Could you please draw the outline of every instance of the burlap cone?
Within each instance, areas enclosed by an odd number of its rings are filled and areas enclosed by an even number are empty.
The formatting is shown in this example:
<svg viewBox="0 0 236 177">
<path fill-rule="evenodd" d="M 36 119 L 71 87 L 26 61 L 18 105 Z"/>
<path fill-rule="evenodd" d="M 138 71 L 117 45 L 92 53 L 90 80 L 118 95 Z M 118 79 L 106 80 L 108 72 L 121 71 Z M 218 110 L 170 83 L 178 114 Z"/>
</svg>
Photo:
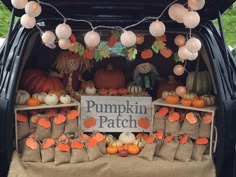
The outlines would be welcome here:
<svg viewBox="0 0 236 177">
<path fill-rule="evenodd" d="M 201 119 L 199 130 L 199 137 L 203 137 L 210 138 L 211 132 L 211 124 L 208 124 L 204 123 Z"/>
<path fill-rule="evenodd" d="M 53 122 L 52 127 L 52 138 L 55 139 L 59 138 L 64 132 L 65 124 L 66 123 L 56 124 Z"/>
<path fill-rule="evenodd" d="M 19 153 L 23 153 L 25 145 L 26 139 L 20 139 L 22 140 L 18 140 L 18 151 Z"/>
<path fill-rule="evenodd" d="M 192 155 L 192 159 L 197 161 L 201 161 L 203 157 L 204 152 L 206 151 L 207 145 L 201 145 L 194 143 Z"/>
<path fill-rule="evenodd" d="M 93 161 L 99 158 L 100 157 L 104 156 L 103 155 L 100 151 L 97 145 L 93 147 L 88 147 L 87 152 L 88 156 L 90 161 Z"/>
<path fill-rule="evenodd" d="M 98 148 L 100 151 L 101 152 L 104 154 L 108 153 L 107 152 L 106 149 L 106 146 L 104 142 L 103 141 L 99 141 L 101 142 L 98 142 L 97 147 L 98 145 Z"/>
<path fill-rule="evenodd" d="M 72 164 L 75 163 L 80 163 L 89 161 L 88 155 L 85 149 L 84 148 L 82 149 L 76 149 L 72 148 L 71 155 L 70 163 Z"/>
<path fill-rule="evenodd" d="M 41 126 L 38 124 L 37 123 L 36 135 L 35 133 L 35 138 L 39 139 L 42 138 L 50 138 L 51 136 L 51 127 L 49 128 L 45 128 Z"/>
<path fill-rule="evenodd" d="M 158 156 L 166 160 L 173 161 L 177 150 L 179 144 L 178 141 L 175 141 L 173 140 L 169 142 L 164 142 L 158 154 Z"/>
<path fill-rule="evenodd" d="M 37 128 L 37 123 L 33 123 L 30 119 L 30 130 L 31 132 L 35 132 Z"/>
<path fill-rule="evenodd" d="M 29 123 L 27 122 L 23 122 L 17 121 L 17 135 L 18 137 L 17 138 L 18 140 L 23 138 L 27 137 L 30 133 Z"/>
<path fill-rule="evenodd" d="M 64 133 L 66 134 L 69 133 L 73 133 L 78 131 L 78 119 L 77 118 L 72 120 L 67 118 L 66 124 L 65 125 L 65 129 Z"/>
<path fill-rule="evenodd" d="M 153 130 L 154 132 L 162 130 L 163 132 L 165 130 L 165 126 L 166 116 L 162 117 L 160 117 L 156 115 L 154 118 L 153 123 Z"/>
<path fill-rule="evenodd" d="M 36 149 L 32 149 L 26 145 L 25 145 L 22 157 L 22 160 L 25 162 L 41 162 L 40 150 L 40 146 L 38 145 Z"/>
<path fill-rule="evenodd" d="M 199 121 L 198 121 L 194 124 L 190 124 L 187 119 L 185 119 L 181 129 L 180 132 L 180 134 L 185 134 L 189 136 L 189 137 L 193 139 L 197 139 L 199 137 L 198 133 L 199 135 Z"/>
<path fill-rule="evenodd" d="M 157 143 L 155 153 L 155 154 L 153 155 L 158 156 L 158 154 L 160 150 L 162 145 L 163 145 L 163 141 L 164 141 L 162 138 L 161 140 L 157 140 L 156 145 Z"/>
<path fill-rule="evenodd" d="M 191 160 L 191 158 L 193 150 L 193 144 L 191 140 L 189 140 L 184 144 L 179 144 L 175 157 L 175 159 L 183 162 L 187 162 Z"/>
<path fill-rule="evenodd" d="M 167 134 L 178 135 L 181 127 L 180 124 L 180 122 L 179 121 L 171 122 L 167 119 L 166 121 L 166 125 L 165 134 Z"/>
<path fill-rule="evenodd" d="M 142 150 L 138 155 L 138 157 L 144 158 L 145 159 L 151 161 L 153 160 L 153 156 L 154 156 L 157 144 L 156 143 L 153 143 L 149 144 L 145 144 L 144 148 Z"/>
<path fill-rule="evenodd" d="M 55 149 L 55 159 L 54 164 L 57 165 L 61 164 L 68 163 L 70 162 L 71 154 L 70 156 L 70 151 L 66 152 L 62 151 L 59 150 L 57 146 Z"/>
<path fill-rule="evenodd" d="M 50 162 L 54 161 L 55 155 L 55 148 L 53 145 L 52 147 L 46 148 L 41 148 L 41 154 L 43 164 L 45 162 Z"/>
</svg>

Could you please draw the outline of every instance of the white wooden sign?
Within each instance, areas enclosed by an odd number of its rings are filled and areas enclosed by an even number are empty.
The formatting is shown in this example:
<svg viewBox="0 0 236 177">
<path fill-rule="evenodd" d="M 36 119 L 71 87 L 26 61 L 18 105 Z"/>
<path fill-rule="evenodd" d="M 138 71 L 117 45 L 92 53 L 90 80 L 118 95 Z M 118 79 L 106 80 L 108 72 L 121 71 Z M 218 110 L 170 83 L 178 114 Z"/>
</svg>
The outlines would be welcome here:
<svg viewBox="0 0 236 177">
<path fill-rule="evenodd" d="M 115 96 L 81 96 L 81 127 L 83 131 L 87 132 L 91 132 L 97 130 L 103 132 L 121 132 L 125 131 L 134 132 L 150 132 L 151 124 L 152 120 L 151 115 L 151 105 L 152 101 L 151 97 L 147 97 Z"/>
</svg>

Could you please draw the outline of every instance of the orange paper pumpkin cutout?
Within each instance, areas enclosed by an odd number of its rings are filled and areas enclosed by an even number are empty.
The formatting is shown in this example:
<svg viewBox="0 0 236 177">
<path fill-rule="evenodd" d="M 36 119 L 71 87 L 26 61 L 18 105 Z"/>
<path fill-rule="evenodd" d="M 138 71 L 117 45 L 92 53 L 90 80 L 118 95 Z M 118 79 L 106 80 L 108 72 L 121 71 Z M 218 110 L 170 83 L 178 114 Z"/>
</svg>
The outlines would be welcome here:
<svg viewBox="0 0 236 177">
<path fill-rule="evenodd" d="M 76 110 L 71 110 L 67 115 L 68 119 L 73 120 L 77 118 L 79 114 L 80 113 Z"/>
<path fill-rule="evenodd" d="M 164 140 L 164 142 L 169 142 L 174 138 L 171 134 L 170 136 L 167 136 Z"/>
<path fill-rule="evenodd" d="M 179 141 L 180 144 L 184 144 L 188 141 L 189 137 L 186 135 L 182 137 Z"/>
<path fill-rule="evenodd" d="M 152 58 L 153 54 L 153 51 L 150 49 L 148 49 L 141 52 L 141 58 L 145 60 L 146 59 Z"/>
<path fill-rule="evenodd" d="M 154 134 L 155 135 L 157 139 L 161 140 L 163 138 L 164 134 L 164 132 L 162 131 L 160 131 Z"/>
<path fill-rule="evenodd" d="M 84 145 L 83 144 L 76 141 L 74 141 L 71 143 L 71 147 L 74 149 L 83 149 L 84 147 Z"/>
<path fill-rule="evenodd" d="M 50 147 L 54 145 L 55 143 L 55 142 L 52 138 L 49 138 L 43 143 L 42 147 L 45 149 Z"/>
<path fill-rule="evenodd" d="M 141 139 L 145 140 L 150 136 L 148 134 L 144 133 L 139 133 L 136 135 L 136 139 Z"/>
<path fill-rule="evenodd" d="M 164 107 L 160 108 L 160 109 L 157 113 L 158 116 L 161 117 L 165 116 L 168 112 L 169 111 L 167 107 Z"/>
<path fill-rule="evenodd" d="M 202 119 L 205 124 L 211 124 L 212 120 L 212 114 L 210 113 L 206 113 Z"/>
<path fill-rule="evenodd" d="M 22 122 L 27 122 L 27 118 L 24 114 L 18 113 L 17 114 L 17 121 Z"/>
<path fill-rule="evenodd" d="M 146 139 L 146 143 L 149 144 L 153 143 L 155 139 L 155 137 L 154 136 L 150 136 L 150 137 Z"/>
<path fill-rule="evenodd" d="M 144 129 L 148 129 L 150 125 L 150 123 L 148 119 L 146 118 L 140 118 L 138 121 L 138 126 Z"/>
<path fill-rule="evenodd" d="M 175 112 L 171 113 L 168 117 L 169 122 L 173 123 L 174 122 L 179 120 L 180 118 L 180 114 L 178 112 Z"/>
<path fill-rule="evenodd" d="M 59 114 L 54 118 L 53 122 L 54 120 L 54 123 L 58 125 L 59 124 L 61 124 L 65 122 L 66 121 L 66 117 L 64 115 L 60 114 Z"/>
<path fill-rule="evenodd" d="M 99 132 L 97 133 L 93 136 L 97 141 L 98 142 L 103 141 L 105 137 L 104 136 L 102 133 Z"/>
<path fill-rule="evenodd" d="M 27 146 L 34 150 L 37 149 L 38 145 L 38 143 L 32 138 L 27 138 L 26 143 Z"/>
<path fill-rule="evenodd" d="M 45 128 L 50 128 L 51 126 L 51 122 L 45 118 L 40 118 L 38 122 L 38 126 L 39 125 Z"/>
<path fill-rule="evenodd" d="M 198 119 L 197 118 L 194 114 L 193 112 L 190 112 L 186 114 L 186 118 L 190 124 L 194 124 L 197 123 Z"/>
<path fill-rule="evenodd" d="M 87 144 L 89 147 L 93 147 L 97 145 L 98 141 L 93 137 L 91 137 L 91 139 L 90 137 L 87 143 Z"/>
<path fill-rule="evenodd" d="M 94 117 L 90 117 L 84 120 L 84 124 L 85 128 L 90 128 L 95 126 L 96 124 L 96 119 Z"/>
<path fill-rule="evenodd" d="M 196 144 L 201 145 L 209 144 L 208 143 L 208 139 L 206 138 L 199 138 L 196 140 Z"/>
<path fill-rule="evenodd" d="M 69 140 L 65 135 L 61 135 L 58 139 L 58 140 L 67 144 L 68 142 L 69 144 Z"/>
<path fill-rule="evenodd" d="M 69 152 L 70 150 L 70 149 L 69 145 L 65 144 L 59 143 L 57 146 L 59 150 L 65 152 Z"/>
<path fill-rule="evenodd" d="M 56 115 L 57 113 L 57 109 L 49 109 L 45 114 L 49 116 L 50 117 L 52 117 Z"/>
<path fill-rule="evenodd" d="M 40 115 L 38 114 L 34 115 L 32 115 L 30 119 L 31 122 L 36 124 L 37 123 L 38 123 L 39 118 L 40 120 Z"/>
</svg>

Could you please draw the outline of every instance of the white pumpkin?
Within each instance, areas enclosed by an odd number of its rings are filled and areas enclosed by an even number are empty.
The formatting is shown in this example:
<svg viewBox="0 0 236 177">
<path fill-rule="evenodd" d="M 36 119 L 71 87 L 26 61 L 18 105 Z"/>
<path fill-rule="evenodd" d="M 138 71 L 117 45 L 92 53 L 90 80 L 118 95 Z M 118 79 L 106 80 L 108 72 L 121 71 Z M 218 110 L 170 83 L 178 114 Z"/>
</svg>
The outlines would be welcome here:
<svg viewBox="0 0 236 177">
<path fill-rule="evenodd" d="M 30 95 L 27 91 L 23 90 L 18 90 L 16 94 L 16 104 L 26 104 L 27 100 L 30 98 Z"/>
<path fill-rule="evenodd" d="M 128 86 L 128 90 L 129 94 L 133 95 L 137 95 L 141 94 L 143 90 L 142 87 L 136 84 L 131 84 Z"/>
<path fill-rule="evenodd" d="M 216 97 L 214 95 L 210 95 L 204 94 L 206 95 L 202 95 L 201 98 L 206 102 L 204 103 L 208 106 L 212 106 L 216 104 Z"/>
<path fill-rule="evenodd" d="M 190 99 L 191 100 L 198 97 L 196 93 L 192 92 L 189 92 L 185 93 L 182 97 L 185 99 Z"/>
<path fill-rule="evenodd" d="M 123 145 L 123 144 L 120 140 L 116 140 L 114 141 L 109 144 L 110 146 L 114 146 L 118 147 Z"/>
<path fill-rule="evenodd" d="M 165 99 L 168 94 L 169 95 L 173 95 L 177 93 L 174 91 L 163 91 L 162 94 L 162 99 L 166 100 Z"/>
<path fill-rule="evenodd" d="M 96 93 L 96 88 L 94 87 L 88 86 L 87 88 L 86 86 L 85 93 L 88 95 L 95 95 Z"/>
<path fill-rule="evenodd" d="M 132 143 L 138 146 L 139 148 L 143 148 L 145 145 L 145 140 L 141 138 L 142 139 L 137 139 Z"/>
<path fill-rule="evenodd" d="M 54 94 L 48 94 L 46 95 L 44 100 L 47 105 L 56 105 L 57 104 L 59 100 L 57 96 Z"/>
<path fill-rule="evenodd" d="M 124 132 L 120 134 L 119 139 L 123 144 L 132 144 L 135 140 L 136 139 L 134 134 L 130 132 Z"/>
<path fill-rule="evenodd" d="M 35 93 L 31 96 L 34 98 L 40 99 L 39 100 L 42 105 L 44 102 L 45 96 L 48 94 L 44 92 L 39 92 L 41 93 Z"/>
<path fill-rule="evenodd" d="M 62 104 L 67 104 L 71 103 L 71 99 L 70 95 L 61 95 L 59 99 Z"/>
<path fill-rule="evenodd" d="M 108 145 L 114 141 L 114 139 L 113 135 L 109 134 L 104 134 L 105 139 L 106 143 L 107 145 L 108 143 Z"/>
</svg>

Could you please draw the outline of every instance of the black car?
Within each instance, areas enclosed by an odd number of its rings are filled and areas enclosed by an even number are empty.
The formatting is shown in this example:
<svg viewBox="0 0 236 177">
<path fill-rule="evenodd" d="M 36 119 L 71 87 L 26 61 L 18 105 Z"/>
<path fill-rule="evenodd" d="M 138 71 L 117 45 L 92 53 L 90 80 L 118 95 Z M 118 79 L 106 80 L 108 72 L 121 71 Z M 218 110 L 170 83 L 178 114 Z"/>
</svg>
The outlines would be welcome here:
<svg viewBox="0 0 236 177">
<path fill-rule="evenodd" d="M 34 89 L 26 84 L 38 84 L 30 82 L 23 83 L 34 72 L 26 72 L 30 69 L 41 70 L 46 73 L 50 71 L 55 74 L 53 66 L 58 55 L 63 50 L 58 46 L 59 40 L 54 44 L 46 46 L 41 38 L 42 33 L 47 30 L 54 31 L 57 25 L 64 22 L 62 16 L 68 18 L 66 22 L 70 25 L 75 39 L 69 40 L 72 42 L 78 41 L 85 46 L 82 49 L 77 46 L 77 53 L 87 50 L 82 37 L 91 29 L 91 23 L 93 27 L 101 26 L 93 29 L 101 35 L 101 41 L 100 50 L 107 45 L 112 35 L 117 37 L 115 48 L 111 47 L 103 54 L 94 52 L 91 58 L 87 55 L 90 65 L 89 70 L 83 71 L 82 76 L 84 80 L 90 80 L 94 78 L 96 70 L 110 62 L 119 68 L 123 69 L 125 74 L 125 82 L 128 83 L 133 79 L 132 75 L 136 66 L 144 62 L 148 62 L 155 66 L 158 73 L 158 80 L 150 84 L 154 87 L 148 87 L 146 91 L 152 96 L 153 100 L 159 97 L 156 91 L 160 85 L 161 81 L 173 73 L 173 67 L 177 64 L 184 65 L 178 55 L 178 47 L 174 42 L 175 37 L 180 34 L 189 38 L 190 34 L 198 38 L 201 42 L 202 46 L 197 60 L 187 62 L 184 66 L 186 71 L 182 76 L 175 76 L 176 81 L 186 84 L 186 79 L 189 72 L 197 72 L 208 71 L 211 84 L 211 94 L 214 94 L 217 100 L 214 124 L 218 132 L 216 148 L 212 155 L 212 158 L 214 162 L 211 166 L 211 170 L 216 170 L 215 174 L 219 177 L 230 177 L 236 176 L 236 133 L 235 129 L 236 123 L 234 116 L 236 113 L 236 61 L 227 47 L 225 43 L 223 29 L 221 22 L 221 14 L 234 3 L 234 0 L 206 0 L 205 6 L 198 12 L 201 18 L 200 24 L 195 28 L 190 31 L 184 25 L 172 20 L 169 16 L 167 10 L 162 14 L 159 20 L 165 22 L 166 30 L 165 35 L 165 39 L 155 38 L 149 34 L 148 28 L 151 22 L 155 20 L 168 5 L 176 3 L 187 5 L 187 0 L 174 1 L 170 0 L 162 0 L 158 1 L 150 0 L 144 1 L 138 0 L 123 1 L 125 0 L 115 1 L 92 1 L 94 0 L 80 1 L 75 0 L 67 1 L 60 0 L 54 1 L 50 0 L 40 1 L 42 8 L 42 12 L 37 18 L 37 25 L 30 29 L 23 28 L 19 19 L 15 19 L 25 14 L 24 9 L 14 9 L 10 0 L 2 0 L 5 5 L 12 11 L 11 17 L 11 22 L 9 26 L 9 33 L 3 46 L 0 50 L 0 158 L 0 176 L 7 176 L 11 164 L 10 177 L 21 175 L 24 173 L 15 174 L 13 173 L 16 163 L 21 163 L 20 161 L 16 161 L 11 166 L 12 156 L 16 158 L 14 154 L 16 150 L 15 121 L 15 103 L 17 90 L 27 88 Z M 135 47 L 136 52 L 132 53 L 128 56 L 130 47 L 126 48 L 119 42 L 119 38 L 125 27 L 130 30 L 145 37 L 144 43 Z M 105 167 L 101 166 L 101 174 L 93 174 L 100 176 L 106 174 L 107 176 L 116 175 L 116 171 L 110 171 L 108 162 Z M 153 43 L 158 40 L 161 41 L 156 47 L 165 46 L 172 51 L 166 51 L 168 54 L 162 54 L 153 47 Z M 131 164 L 128 171 L 132 171 L 131 176 L 139 176 L 140 171 L 135 168 L 135 164 Z M 145 58 L 141 52 L 149 49 L 153 50 L 151 56 Z M 48 174 L 44 172 L 47 167 L 39 166 L 43 169 L 34 168 L 36 173 Z M 217 30 L 212 22 L 215 18 L 220 26 Z M 201 173 L 207 176 L 208 170 L 204 169 Z M 156 173 L 143 172 L 144 175 L 151 175 Z M 175 176 L 183 176 L 186 174 L 175 174 Z M 208 77 L 207 75 L 203 75 L 202 80 Z M 67 175 L 66 171 L 61 171 L 62 174 Z M 215 142 L 216 136 L 214 133 L 213 138 Z M 82 21 L 72 19 L 83 19 Z M 170 54 L 169 58 L 164 56 Z"/>
</svg>

